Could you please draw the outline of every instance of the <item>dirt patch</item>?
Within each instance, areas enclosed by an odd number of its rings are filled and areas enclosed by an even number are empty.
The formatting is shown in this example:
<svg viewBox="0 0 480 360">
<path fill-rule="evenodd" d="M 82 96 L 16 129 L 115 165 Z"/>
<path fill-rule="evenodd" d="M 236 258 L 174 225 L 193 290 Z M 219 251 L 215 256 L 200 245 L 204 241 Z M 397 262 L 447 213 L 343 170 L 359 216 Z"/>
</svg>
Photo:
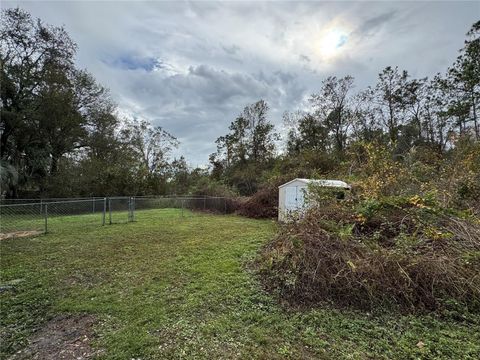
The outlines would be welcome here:
<svg viewBox="0 0 480 360">
<path fill-rule="evenodd" d="M 111 280 L 111 276 L 109 274 L 102 272 L 95 272 L 83 271 L 81 272 L 75 272 L 66 277 L 62 282 L 67 287 L 77 287 L 92 288 L 108 282 Z"/>
<path fill-rule="evenodd" d="M 93 327 L 96 322 L 95 317 L 88 315 L 63 315 L 55 317 L 51 320 L 41 329 L 36 332 L 30 340 L 26 348 L 18 352 L 10 358 L 11 360 L 30 359 L 54 360 L 59 359 L 67 360 L 72 359 L 90 359 L 101 354 L 98 350 L 92 349 L 91 342 L 94 337 Z"/>
<path fill-rule="evenodd" d="M 43 231 L 17 231 L 13 232 L 5 233 L 0 233 L 0 240 L 3 240 L 11 238 L 16 238 L 21 237 L 19 238 L 25 237 L 34 236 L 38 235 L 43 234 Z"/>
</svg>

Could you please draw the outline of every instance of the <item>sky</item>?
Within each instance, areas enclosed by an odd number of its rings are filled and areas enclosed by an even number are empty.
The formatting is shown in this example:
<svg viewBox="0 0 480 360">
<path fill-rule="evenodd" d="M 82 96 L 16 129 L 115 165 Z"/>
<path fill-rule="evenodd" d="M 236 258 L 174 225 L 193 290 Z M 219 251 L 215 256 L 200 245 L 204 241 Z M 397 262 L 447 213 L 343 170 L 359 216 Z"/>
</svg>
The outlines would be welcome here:
<svg viewBox="0 0 480 360">
<path fill-rule="evenodd" d="M 480 19 L 480 1 L 407 2 L 403 1 L 360 2 L 249 2 L 71 1 L 1 1 L 1 8 L 19 6 L 50 25 L 64 26 L 78 46 L 76 62 L 78 67 L 87 69 L 103 85 L 109 89 L 118 106 L 120 116 L 143 119 L 162 127 L 178 138 L 180 145 L 174 156 L 184 155 L 192 167 L 208 165 L 208 155 L 216 151 L 215 138 L 227 133 L 229 125 L 246 105 L 264 98 L 270 106 L 269 119 L 281 129 L 283 112 L 304 109 L 308 96 L 320 90 L 322 80 L 329 76 L 355 76 L 356 91 L 375 84 L 378 73 L 385 67 L 391 65 L 407 70 L 412 77 L 432 76 L 447 69 L 455 60 L 471 25 Z"/>
</svg>

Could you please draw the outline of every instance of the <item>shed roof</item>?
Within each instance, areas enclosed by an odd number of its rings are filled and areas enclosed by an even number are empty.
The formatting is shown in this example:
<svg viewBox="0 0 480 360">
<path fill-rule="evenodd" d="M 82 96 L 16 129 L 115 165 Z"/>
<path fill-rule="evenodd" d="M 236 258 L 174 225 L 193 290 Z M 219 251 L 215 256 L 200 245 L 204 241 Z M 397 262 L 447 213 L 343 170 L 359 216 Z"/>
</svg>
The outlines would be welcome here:
<svg viewBox="0 0 480 360">
<path fill-rule="evenodd" d="M 350 185 L 343 181 L 337 180 L 326 180 L 310 179 L 300 178 L 296 178 L 292 180 L 279 186 L 279 188 L 286 186 L 296 181 L 299 181 L 304 183 L 308 185 L 309 184 L 315 184 L 324 187 L 334 187 L 339 188 L 350 189 Z"/>
</svg>

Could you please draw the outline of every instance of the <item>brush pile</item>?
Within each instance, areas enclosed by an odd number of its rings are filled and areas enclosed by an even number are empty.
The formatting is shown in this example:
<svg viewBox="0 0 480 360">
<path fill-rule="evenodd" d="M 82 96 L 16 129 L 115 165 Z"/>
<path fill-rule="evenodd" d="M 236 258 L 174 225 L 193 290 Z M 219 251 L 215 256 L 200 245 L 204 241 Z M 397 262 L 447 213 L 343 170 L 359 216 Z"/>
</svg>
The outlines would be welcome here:
<svg viewBox="0 0 480 360">
<path fill-rule="evenodd" d="M 464 307 L 474 310 L 480 309 L 480 222 L 474 218 L 440 208 L 432 201 L 418 196 L 408 198 L 394 197 L 355 203 L 351 201 L 334 202 L 312 209 L 300 220 L 285 224 L 275 239 L 265 247 L 260 260 L 260 270 L 267 288 L 275 292 L 292 304 L 303 305 L 327 301 L 337 305 L 368 309 L 378 306 L 391 306 L 408 310 L 434 310 L 453 307 Z"/>
<path fill-rule="evenodd" d="M 237 214 L 251 218 L 276 218 L 278 214 L 278 187 L 275 182 L 274 184 L 270 184 L 264 187 L 251 196 L 239 204 Z"/>
</svg>

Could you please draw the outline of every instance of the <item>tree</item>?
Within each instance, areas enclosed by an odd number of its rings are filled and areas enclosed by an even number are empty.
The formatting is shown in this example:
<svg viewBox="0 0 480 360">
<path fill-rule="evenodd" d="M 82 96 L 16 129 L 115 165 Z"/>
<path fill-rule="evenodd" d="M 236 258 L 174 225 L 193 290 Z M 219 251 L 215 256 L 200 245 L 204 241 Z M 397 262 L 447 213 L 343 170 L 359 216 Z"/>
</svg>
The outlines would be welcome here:
<svg viewBox="0 0 480 360">
<path fill-rule="evenodd" d="M 45 25 L 39 20 L 35 20 L 26 12 L 17 8 L 2 11 L 1 44 L 0 50 L 2 79 L 1 86 L 1 121 L 6 125 L 1 144 L 2 155 L 18 172 L 19 183 L 12 189 L 14 197 L 18 187 L 36 189 L 41 192 L 65 193 L 64 189 L 58 188 L 68 172 L 65 167 L 67 163 L 71 168 L 73 159 L 83 159 L 87 156 L 107 157 L 105 152 L 114 145 L 114 130 L 119 121 L 114 117 L 115 106 L 108 96 L 108 91 L 96 83 L 95 79 L 85 71 L 77 70 L 74 65 L 76 46 L 63 28 Z M 65 155 L 71 159 L 62 164 L 63 174 L 58 174 L 59 163 Z"/>
<path fill-rule="evenodd" d="M 178 140 L 168 132 L 159 126 L 154 127 L 148 121 L 135 119 L 126 123 L 126 127 L 122 130 L 122 138 L 124 142 L 129 144 L 138 159 L 140 159 L 140 167 L 147 171 L 148 175 L 163 174 L 167 169 L 169 156 L 172 150 L 178 146 Z"/>
<path fill-rule="evenodd" d="M 32 117 L 36 110 L 33 105 L 34 99 L 42 90 L 48 80 L 48 73 L 58 73 L 69 74 L 73 69 L 73 60 L 76 50 L 76 46 L 62 27 L 54 27 L 45 25 L 39 20 L 35 21 L 28 13 L 18 8 L 2 10 L 2 25 L 0 31 L 0 70 L 2 79 L 1 86 L 1 117 L 5 127 L 0 146 L 2 154 L 6 155 L 15 164 L 19 163 L 21 155 L 31 138 L 35 138 L 37 127 Z M 26 141 L 19 141 L 22 137 Z"/>
<path fill-rule="evenodd" d="M 408 121 L 411 126 L 414 130 L 414 141 L 418 142 L 423 140 L 423 133 L 422 120 L 424 107 L 428 96 L 429 91 L 427 78 L 423 78 L 419 79 L 413 79 L 405 83 L 404 97 L 405 109 L 406 113 L 410 118 Z"/>
<path fill-rule="evenodd" d="M 19 175 L 18 185 L 12 185 L 12 195 L 16 196 L 18 186 L 26 186 L 33 180 L 43 179 L 56 169 L 59 156 L 71 149 L 73 145 L 67 143 L 82 132 L 78 124 L 82 120 L 76 115 L 73 85 L 75 70 L 73 64 L 76 46 L 63 28 L 45 25 L 39 20 L 35 21 L 27 12 L 18 8 L 2 10 L 2 25 L 0 29 L 0 70 L 2 79 L 0 95 L 1 99 L 0 116 L 5 128 L 0 145 L 0 150 L 5 160 L 15 168 Z M 54 134 L 57 130 L 61 132 L 61 136 Z"/>
<path fill-rule="evenodd" d="M 349 75 L 339 79 L 334 76 L 330 76 L 322 82 L 322 87 L 320 93 L 311 95 L 310 101 L 313 107 L 314 115 L 323 123 L 332 139 L 334 149 L 339 153 L 343 153 L 345 147 L 347 142 L 347 135 L 352 122 L 351 98 L 350 93 L 353 88 L 354 78 Z"/>
<path fill-rule="evenodd" d="M 217 147 L 217 154 L 212 157 L 213 162 L 222 158 L 226 167 L 234 164 L 252 162 L 256 164 L 260 164 L 266 162 L 274 156 L 275 146 L 275 142 L 278 138 L 278 134 L 274 133 L 274 125 L 267 120 L 268 105 L 263 99 L 253 104 L 246 106 L 243 111 L 229 126 L 230 133 L 216 139 Z"/>
<path fill-rule="evenodd" d="M 45 148 L 48 148 L 48 153 L 50 166 L 47 172 L 51 175 L 55 175 L 57 171 L 58 160 L 64 155 L 85 146 L 84 140 L 87 136 L 87 119 L 79 112 L 78 105 L 79 99 L 76 97 L 74 79 L 68 79 L 66 74 L 60 71 L 53 70 L 47 72 L 45 82 L 40 88 L 38 94 L 33 102 L 35 111 L 30 115 L 37 125 L 38 141 L 45 143 Z"/>
<path fill-rule="evenodd" d="M 26 11 L 16 8 L 2 11 L 0 54 L 1 96 L 0 116 L 4 129 L 1 139 L 0 148 L 4 164 L 1 169 L 13 169 L 18 176 L 15 181 L 4 181 L 10 196 L 18 196 L 18 190 L 29 191 L 43 195 L 63 196 L 125 194 L 153 191 L 165 192 L 168 178 L 169 155 L 178 142 L 171 134 L 159 127 L 154 127 L 144 121 L 127 122 L 119 132 L 121 124 L 115 114 L 117 105 L 111 100 L 108 90 L 96 82 L 91 74 L 74 66 L 76 46 L 63 28 L 43 24 L 39 19 L 34 19 Z"/>
<path fill-rule="evenodd" d="M 257 102 L 244 108 L 243 113 L 241 117 L 246 124 L 246 132 L 248 148 L 247 152 L 250 159 L 252 159 L 255 164 L 269 159 L 274 155 L 275 147 L 275 141 L 278 137 L 276 133 L 274 133 L 274 125 L 269 122 L 266 117 L 269 109 L 268 105 L 263 99 Z"/>
<path fill-rule="evenodd" d="M 353 141 L 363 141 L 370 142 L 372 141 L 383 142 L 384 135 L 381 124 L 378 120 L 373 100 L 375 95 L 372 89 L 367 89 L 360 92 L 354 96 L 352 108 L 353 108 L 351 137 Z"/>
<path fill-rule="evenodd" d="M 245 194 L 249 194 L 256 191 L 256 184 L 258 180 L 258 172 L 263 171 L 275 155 L 275 142 L 278 138 L 278 134 L 274 133 L 274 125 L 268 121 L 267 117 L 268 109 L 268 104 L 263 99 L 245 107 L 240 115 L 230 124 L 229 128 L 230 132 L 224 136 L 220 136 L 216 141 L 218 151 L 210 156 L 210 162 L 213 167 L 212 174 L 215 179 L 223 178 L 229 183 L 243 189 L 241 192 Z"/>
<path fill-rule="evenodd" d="M 189 168 L 185 159 L 182 155 L 181 157 L 172 161 L 169 167 L 169 174 L 170 192 L 174 194 L 184 194 L 188 193 L 189 189 L 192 184 L 190 182 L 191 178 Z"/>
<path fill-rule="evenodd" d="M 478 117 L 480 98 L 480 20 L 471 26 L 471 28 L 467 34 L 468 38 L 465 42 L 465 45 L 455 63 L 448 71 L 448 84 L 453 94 L 450 106 L 450 113 L 457 115 L 460 131 L 467 132 L 470 122 L 476 140 L 480 140 L 480 124 Z"/>
<path fill-rule="evenodd" d="M 398 139 L 399 128 L 404 122 L 405 100 L 405 93 L 408 76 L 407 71 L 399 71 L 397 67 L 393 68 L 388 66 L 379 74 L 377 83 L 373 91 L 374 96 L 373 100 L 376 107 L 376 113 L 380 120 L 386 128 L 392 145 L 396 143 Z"/>
<path fill-rule="evenodd" d="M 298 154 L 307 150 L 322 151 L 326 151 L 328 147 L 328 130 L 323 123 L 319 121 L 317 117 L 309 113 L 298 113 L 294 114 L 284 114 L 284 122 L 289 123 L 290 128 L 287 139 L 287 152 L 292 155 Z"/>
<path fill-rule="evenodd" d="M 448 110 L 448 103 L 449 105 L 451 95 L 445 80 L 440 75 L 436 75 L 427 85 L 426 95 L 421 112 L 422 116 L 422 127 L 426 143 L 432 145 L 441 153 L 445 150 L 448 140 L 448 133 L 453 130 L 452 119 L 452 115 Z"/>
</svg>

